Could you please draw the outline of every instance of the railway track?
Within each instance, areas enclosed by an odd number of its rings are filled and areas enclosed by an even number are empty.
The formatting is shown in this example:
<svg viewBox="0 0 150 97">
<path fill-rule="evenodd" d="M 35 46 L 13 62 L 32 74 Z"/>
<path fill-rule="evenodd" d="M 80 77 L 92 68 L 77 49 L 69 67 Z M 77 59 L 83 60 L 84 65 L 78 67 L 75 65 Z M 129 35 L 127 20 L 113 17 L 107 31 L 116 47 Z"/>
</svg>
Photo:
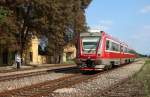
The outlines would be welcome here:
<svg viewBox="0 0 150 97">
<path fill-rule="evenodd" d="M 72 75 L 67 77 L 60 78 L 55 80 L 49 81 L 42 83 L 30 86 L 31 87 L 25 87 L 23 88 L 10 91 L 7 91 L 3 93 L 0 93 L 0 97 L 13 97 L 11 96 L 16 97 L 37 97 L 52 96 L 52 92 L 57 89 L 60 88 L 68 87 L 75 84 L 80 83 L 83 81 L 84 81 L 90 78 L 98 76 L 96 75 L 98 74 L 92 75 L 88 75 L 88 76 L 80 74 L 74 74 L 76 75 Z"/>
<path fill-rule="evenodd" d="M 30 67 L 30 64 L 28 68 L 21 67 L 23 68 L 17 69 L 15 68 L 17 67 L 11 67 L 8 69 L 2 69 L 1 68 L 0 73 L 9 73 L 18 71 L 22 71 L 33 70 L 39 69 L 50 68 L 61 67 L 65 66 L 69 66 L 69 65 L 59 64 L 55 65 L 49 66 L 51 65 L 43 66 L 33 66 L 31 65 Z M 70 63 L 71 66 L 75 66 L 76 65 L 71 65 Z M 5 68 L 7 68 L 6 66 Z"/>
<path fill-rule="evenodd" d="M 53 91 L 60 88 L 64 88 L 69 87 L 76 84 L 88 81 L 88 79 L 93 79 L 97 76 L 101 74 L 107 73 L 112 71 L 118 68 L 114 68 L 108 71 L 105 71 L 90 75 L 84 75 L 79 73 L 65 77 L 60 78 L 55 80 L 47 81 L 46 82 L 34 85 L 25 87 L 18 89 L 13 90 L 0 93 L 0 97 L 52 97 L 53 95 Z M 125 66 L 126 65 L 122 65 L 121 67 Z M 59 71 L 60 70 L 56 71 L 59 72 Z"/>
<path fill-rule="evenodd" d="M 75 67 L 69 67 L 65 68 L 66 67 L 62 68 L 56 69 L 47 70 L 49 69 L 35 72 L 24 73 L 11 75 L 5 76 L 0 76 L 0 82 L 4 81 L 17 79 L 27 77 L 35 76 L 40 75 L 47 74 L 51 72 L 65 71 L 66 71 L 66 72 L 74 69 L 78 69 Z M 11 73 L 11 72 L 10 71 L 10 73 Z"/>
</svg>

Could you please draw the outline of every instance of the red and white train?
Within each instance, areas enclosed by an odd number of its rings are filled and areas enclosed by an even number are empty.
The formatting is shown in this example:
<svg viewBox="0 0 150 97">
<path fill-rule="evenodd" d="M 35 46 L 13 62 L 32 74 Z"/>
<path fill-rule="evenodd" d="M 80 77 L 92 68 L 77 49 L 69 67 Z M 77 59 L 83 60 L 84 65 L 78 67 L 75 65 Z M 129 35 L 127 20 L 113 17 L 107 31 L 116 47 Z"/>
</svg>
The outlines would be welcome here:
<svg viewBox="0 0 150 97">
<path fill-rule="evenodd" d="M 128 45 L 123 42 L 120 41 L 107 34 L 103 31 L 99 31 L 101 32 L 86 33 L 82 33 L 78 36 L 77 43 L 77 49 L 76 62 L 81 71 L 86 71 L 101 70 L 105 69 L 109 69 L 113 67 L 114 66 L 121 65 L 121 64 L 133 62 L 136 57 L 136 55 L 132 53 L 133 50 L 128 47 Z"/>
</svg>

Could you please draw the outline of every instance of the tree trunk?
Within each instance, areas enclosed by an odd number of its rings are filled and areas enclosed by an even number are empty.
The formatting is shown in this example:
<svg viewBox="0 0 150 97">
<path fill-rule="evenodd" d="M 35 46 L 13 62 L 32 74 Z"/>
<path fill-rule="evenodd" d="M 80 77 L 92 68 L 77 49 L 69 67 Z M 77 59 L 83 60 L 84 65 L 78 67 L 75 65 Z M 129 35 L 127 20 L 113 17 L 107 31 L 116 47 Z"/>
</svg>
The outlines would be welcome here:
<svg viewBox="0 0 150 97">
<path fill-rule="evenodd" d="M 63 51 L 59 56 L 59 63 L 63 63 Z"/>
</svg>

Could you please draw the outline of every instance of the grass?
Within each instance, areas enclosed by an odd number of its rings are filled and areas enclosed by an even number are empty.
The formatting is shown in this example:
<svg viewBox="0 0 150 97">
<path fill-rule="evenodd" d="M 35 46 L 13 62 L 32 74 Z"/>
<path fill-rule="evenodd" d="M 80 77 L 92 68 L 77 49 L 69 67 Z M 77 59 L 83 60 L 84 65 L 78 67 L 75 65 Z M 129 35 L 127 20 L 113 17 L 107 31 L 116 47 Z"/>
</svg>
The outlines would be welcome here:
<svg viewBox="0 0 150 97">
<path fill-rule="evenodd" d="M 145 95 L 146 93 L 146 96 L 144 97 L 150 97 L 150 59 L 149 59 L 147 60 L 146 61 L 144 66 L 138 74 L 137 72 L 137 76 L 136 74 L 134 78 L 137 82 L 141 82 L 142 83 L 144 87 L 143 86 L 144 91 L 143 89 Z"/>
</svg>

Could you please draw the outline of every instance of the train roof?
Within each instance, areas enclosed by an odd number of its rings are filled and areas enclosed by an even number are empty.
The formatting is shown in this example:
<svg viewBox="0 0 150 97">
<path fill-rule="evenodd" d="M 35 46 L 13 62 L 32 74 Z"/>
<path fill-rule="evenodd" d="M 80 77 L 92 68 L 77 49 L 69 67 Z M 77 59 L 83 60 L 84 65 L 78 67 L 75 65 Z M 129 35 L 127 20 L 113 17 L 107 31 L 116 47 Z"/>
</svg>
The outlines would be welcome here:
<svg viewBox="0 0 150 97">
<path fill-rule="evenodd" d="M 88 32 L 86 33 L 80 33 L 80 36 L 102 36 L 102 33 L 101 32 L 97 32 L 91 33 L 93 32 Z"/>
<path fill-rule="evenodd" d="M 122 45 L 126 47 L 128 47 L 128 45 L 124 42 L 110 35 L 105 32 L 103 32 L 107 38 L 108 38 L 120 43 Z"/>
<path fill-rule="evenodd" d="M 115 38 L 112 36 L 103 31 L 98 31 L 100 32 L 92 32 L 80 33 L 80 36 L 102 36 L 102 33 L 104 35 L 108 38 L 120 43 L 120 44 L 130 49 L 132 48 L 129 48 L 129 46 L 124 42 L 116 38 Z"/>
</svg>

